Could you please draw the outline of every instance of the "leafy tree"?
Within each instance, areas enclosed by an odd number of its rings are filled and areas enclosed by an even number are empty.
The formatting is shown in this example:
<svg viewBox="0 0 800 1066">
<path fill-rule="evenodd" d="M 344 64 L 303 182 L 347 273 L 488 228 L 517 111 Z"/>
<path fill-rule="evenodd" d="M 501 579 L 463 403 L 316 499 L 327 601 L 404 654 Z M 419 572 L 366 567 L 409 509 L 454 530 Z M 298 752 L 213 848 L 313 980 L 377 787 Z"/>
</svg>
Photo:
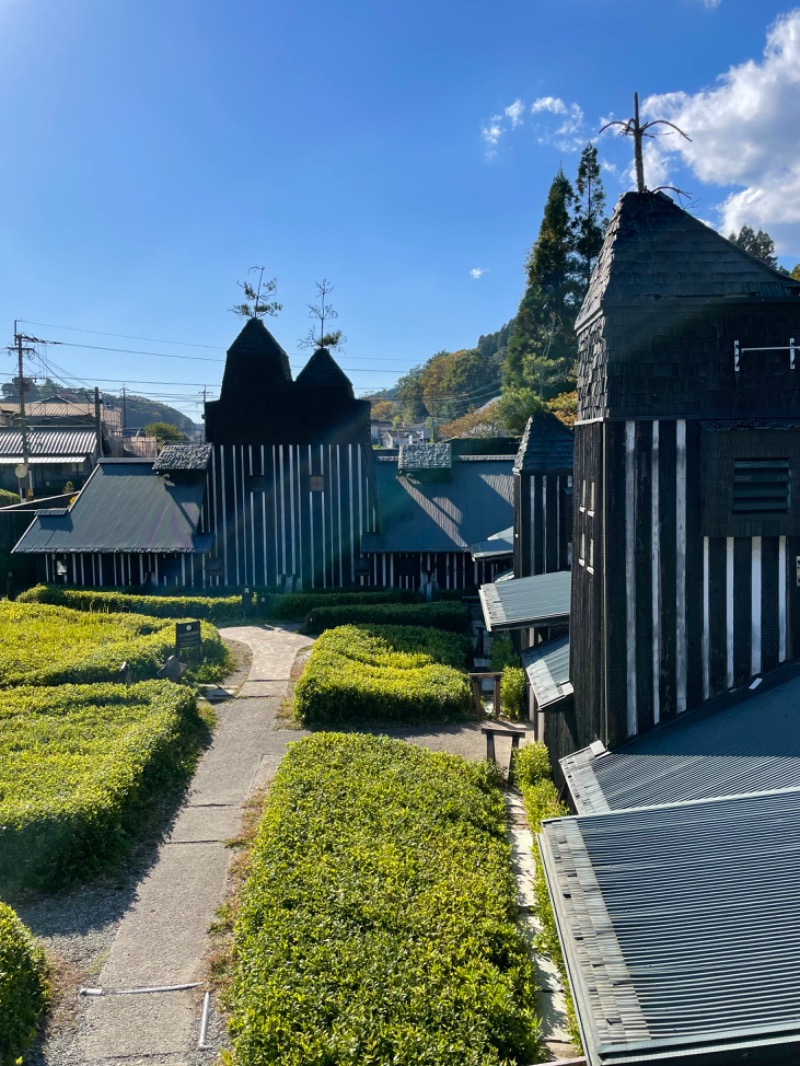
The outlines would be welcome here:
<svg viewBox="0 0 800 1066">
<path fill-rule="evenodd" d="M 155 437 L 160 444 L 171 442 L 181 442 L 187 439 L 186 434 L 175 425 L 173 424 L 161 421 L 148 422 L 143 431 L 145 436 Z"/>
<path fill-rule="evenodd" d="M 371 419 L 374 421 L 390 421 L 395 417 L 397 410 L 397 406 L 393 401 L 387 400 L 380 400 L 371 404 Z"/>
<path fill-rule="evenodd" d="M 756 257 L 771 267 L 778 269 L 778 261 L 775 255 L 775 247 L 774 240 L 763 230 L 754 231 L 750 226 L 743 226 L 740 230 L 738 235 L 731 233 L 728 239 L 733 243 Z"/>
<path fill-rule="evenodd" d="M 477 410 L 473 410 L 440 427 L 440 434 L 442 439 L 478 437 L 494 437 L 503 435 L 505 427 L 500 416 L 499 400 Z"/>
<path fill-rule="evenodd" d="M 427 410 L 423 401 L 422 367 L 414 367 L 398 381 L 395 390 L 396 398 L 401 405 L 405 422 L 414 423 L 425 418 Z"/>
<path fill-rule="evenodd" d="M 800 262 L 792 269 L 790 276 L 795 280 L 800 281 Z"/>
<path fill-rule="evenodd" d="M 498 405 L 501 419 L 508 432 L 515 435 L 521 435 L 529 418 L 537 411 L 546 407 L 545 403 L 533 389 L 524 386 L 504 390 Z"/>
<path fill-rule="evenodd" d="M 265 282 L 263 278 L 265 267 L 261 266 L 250 267 L 247 273 L 257 275 L 253 283 L 246 281 L 237 283 L 243 291 L 245 299 L 242 303 L 234 305 L 229 309 L 234 313 L 244 318 L 262 318 L 266 316 L 274 316 L 282 309 L 282 305 L 276 301 L 268 298 L 275 293 L 277 286 L 276 279 L 273 278 Z"/>
<path fill-rule="evenodd" d="M 573 426 L 577 417 L 577 392 L 574 390 L 561 393 L 546 402 L 548 406 L 558 419 L 568 426 Z"/>
<path fill-rule="evenodd" d="M 574 214 L 574 228 L 575 250 L 580 263 L 580 270 L 584 286 L 588 287 L 593 267 L 602 246 L 608 221 L 604 214 L 605 206 L 605 197 L 596 145 L 586 144 L 581 155 L 576 178 L 576 194 Z"/>
<path fill-rule="evenodd" d="M 534 388 L 541 394 L 574 379 L 574 366 L 577 354 L 574 329 L 580 294 L 580 265 L 575 254 L 572 215 L 575 198 L 571 184 L 560 169 L 551 185 L 538 237 L 526 263 L 528 283 L 512 327 L 505 367 L 504 390 Z"/>
</svg>

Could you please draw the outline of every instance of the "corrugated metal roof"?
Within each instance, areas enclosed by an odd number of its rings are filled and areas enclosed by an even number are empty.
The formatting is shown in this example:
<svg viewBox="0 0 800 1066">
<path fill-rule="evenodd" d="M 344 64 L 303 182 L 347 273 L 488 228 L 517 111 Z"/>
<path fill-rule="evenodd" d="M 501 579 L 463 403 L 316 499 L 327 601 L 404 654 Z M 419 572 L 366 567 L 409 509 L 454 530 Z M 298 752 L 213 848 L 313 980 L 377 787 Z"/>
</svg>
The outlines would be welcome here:
<svg viewBox="0 0 800 1066">
<path fill-rule="evenodd" d="M 569 570 L 552 573 L 486 584 L 480 587 L 479 592 L 485 623 L 488 630 L 493 632 L 501 630 L 567 622 L 570 610 L 571 576 Z"/>
<path fill-rule="evenodd" d="M 529 474 L 561 471 L 572 473 L 574 458 L 574 440 L 573 431 L 566 426 L 550 410 L 542 409 L 531 416 L 527 422 L 518 453 L 515 460 L 514 474 L 524 473 Z"/>
<path fill-rule="evenodd" d="M 206 482 L 171 484 L 153 472 L 150 460 L 100 461 L 70 510 L 63 515 L 38 515 L 13 550 L 21 553 L 128 552 L 166 552 L 191 553 L 208 551 L 211 543 L 208 535 L 196 535 Z"/>
<path fill-rule="evenodd" d="M 33 458 L 41 456 L 58 462 L 71 461 L 81 461 L 87 456 L 95 454 L 97 450 L 97 439 L 95 430 L 90 428 L 71 429 L 31 427 L 27 432 L 29 457 Z M 4 428 L 0 430 L 0 460 L 22 460 L 22 435 L 18 429 Z M 77 455 L 79 460 L 73 459 Z"/>
<path fill-rule="evenodd" d="M 614 752 L 595 757 L 589 747 L 560 760 L 576 809 L 582 814 L 756 792 L 769 788 L 800 787 L 800 676 L 783 682 L 723 700 L 710 708 L 702 708 L 635 739 Z"/>
<path fill-rule="evenodd" d="M 478 560 L 499 557 L 513 553 L 513 526 L 494 534 L 484 540 L 470 546 L 470 552 L 474 560 Z"/>
<path fill-rule="evenodd" d="M 382 532 L 363 536 L 360 544 L 364 552 L 417 552 L 468 551 L 470 546 L 497 530 L 509 526 L 513 520 L 513 481 L 510 461 L 486 460 L 482 462 L 455 463 L 448 481 L 418 481 L 398 476 L 397 466 L 392 462 L 377 462 L 375 468 L 376 491 Z"/>
<path fill-rule="evenodd" d="M 521 660 L 535 697 L 538 709 L 544 709 L 572 694 L 573 689 L 569 679 L 569 637 L 567 636 L 524 650 L 521 655 Z"/>
<path fill-rule="evenodd" d="M 617 203 L 576 324 L 578 329 L 605 305 L 633 301 L 645 303 L 674 297 L 710 299 L 755 295 L 762 298 L 787 299 L 800 292 L 800 285 L 790 277 L 781 274 L 723 237 L 709 226 L 682 209 L 662 192 L 626 192 Z"/>
<path fill-rule="evenodd" d="M 800 877 L 800 791 L 792 790 L 641 810 L 545 821 L 539 841 L 587 1056 L 591 1066 L 641 1062 L 724 1063 L 778 1064 L 800 1061 L 800 959 L 797 906 Z"/>
</svg>

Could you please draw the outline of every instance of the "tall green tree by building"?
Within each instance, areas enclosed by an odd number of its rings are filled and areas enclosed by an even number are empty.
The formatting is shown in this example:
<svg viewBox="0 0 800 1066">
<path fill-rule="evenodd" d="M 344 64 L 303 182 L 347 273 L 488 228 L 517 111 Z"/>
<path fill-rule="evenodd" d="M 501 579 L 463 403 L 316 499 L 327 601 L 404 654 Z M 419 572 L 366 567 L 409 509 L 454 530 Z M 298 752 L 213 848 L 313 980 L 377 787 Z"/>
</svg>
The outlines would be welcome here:
<svg viewBox="0 0 800 1066">
<path fill-rule="evenodd" d="M 576 192 L 574 218 L 575 251 L 580 264 L 580 273 L 584 291 L 580 294 L 582 298 L 589 283 L 594 265 L 603 243 L 608 221 L 605 215 L 605 196 L 596 146 L 588 143 L 582 152 L 575 182 Z"/>
<path fill-rule="evenodd" d="M 750 226 L 742 226 L 738 234 L 731 233 L 728 239 L 739 247 L 743 249 L 773 268 L 778 268 L 778 262 L 775 252 L 775 246 L 774 241 L 769 234 L 762 230 L 754 231 Z"/>
<path fill-rule="evenodd" d="M 504 389 L 530 388 L 541 395 L 573 380 L 576 351 L 573 327 L 579 303 L 579 265 L 575 250 L 573 219 L 575 196 L 570 182 L 560 168 L 550 188 L 538 236 L 526 263 L 528 281 L 509 339 L 504 378 Z"/>
</svg>

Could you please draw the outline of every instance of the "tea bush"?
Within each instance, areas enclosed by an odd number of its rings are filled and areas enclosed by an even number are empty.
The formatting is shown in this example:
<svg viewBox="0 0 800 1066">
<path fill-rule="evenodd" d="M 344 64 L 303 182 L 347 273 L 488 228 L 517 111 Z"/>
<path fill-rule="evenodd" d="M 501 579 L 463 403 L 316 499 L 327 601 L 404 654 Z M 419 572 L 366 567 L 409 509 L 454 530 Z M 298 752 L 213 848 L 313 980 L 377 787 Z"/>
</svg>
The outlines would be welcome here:
<svg viewBox="0 0 800 1066">
<path fill-rule="evenodd" d="M 241 622 L 243 615 L 241 594 L 228 592 L 223 595 L 209 594 L 209 589 L 200 594 L 187 593 L 177 594 L 150 594 L 142 595 L 121 590 L 95 590 L 53 585 L 39 584 L 17 596 L 17 603 L 41 603 L 68 607 L 78 611 L 123 613 L 129 612 L 163 618 L 180 619 L 189 618 L 204 619 L 220 623 Z"/>
<path fill-rule="evenodd" d="M 539 1061 L 538 1026 L 532 1011 L 534 980 L 526 944 L 515 922 L 516 903 L 502 799 L 490 764 L 472 764 L 450 754 L 430 752 L 383 736 L 319 734 L 292 745 L 271 787 L 251 858 L 251 869 L 234 929 L 235 970 L 230 996 L 234 1061 L 242 1066 L 368 1063 L 372 1066 L 424 1063 L 428 1066 L 508 1066 Z"/>
<path fill-rule="evenodd" d="M 47 987 L 44 954 L 28 930 L 9 906 L 0 902 L 0 1066 L 14 1066 L 34 1040 L 37 1024 L 47 1002 Z"/>
<path fill-rule="evenodd" d="M 469 610 L 462 602 L 432 602 L 430 603 L 408 604 L 399 603 L 355 604 L 339 606 L 324 605 L 315 607 L 307 618 L 304 631 L 313 634 L 321 633 L 327 629 L 348 624 L 429 626 L 455 632 L 465 632 L 469 624 Z"/>
<path fill-rule="evenodd" d="M 403 722 L 441 720 L 460 716 L 471 710 L 471 694 L 466 674 L 437 660 L 428 650 L 416 627 L 406 639 L 403 627 L 393 627 L 381 633 L 380 628 L 342 626 L 327 631 L 317 640 L 305 669 L 294 689 L 295 713 L 306 725 L 326 725 L 373 720 Z M 446 638 L 457 635 L 441 634 L 429 647 L 448 649 Z M 455 644 L 444 652 L 454 658 Z"/>
<path fill-rule="evenodd" d="M 153 677 L 169 655 L 174 652 L 174 622 L 135 614 L 88 613 L 50 605 L 1 601 L 0 606 L 0 688 L 20 684 L 54 685 L 64 683 L 87 683 L 114 679 L 123 661 L 127 661 L 133 680 Z M 229 655 L 215 628 L 205 621 L 200 623 L 205 662 L 203 669 L 205 680 L 221 677 L 230 664 Z"/>
<path fill-rule="evenodd" d="M 302 620 L 318 607 L 337 607 L 353 605 L 366 606 L 383 603 L 390 604 L 403 604 L 423 602 L 420 594 L 405 589 L 380 589 L 366 588 L 361 591 L 331 591 L 325 590 L 291 593 L 273 597 L 273 601 L 270 607 L 270 616 L 282 620 Z"/>
<path fill-rule="evenodd" d="M 62 685 L 55 688 L 22 686 L 0 692 L 0 883 L 50 887 L 90 873 L 120 855 L 144 808 L 153 796 L 186 779 L 205 731 L 191 691 L 166 681 L 149 681 L 127 686 L 114 684 Z"/>
<path fill-rule="evenodd" d="M 501 708 L 504 715 L 512 720 L 518 720 L 523 716 L 525 708 L 526 675 L 524 669 L 519 666 L 506 665 L 502 670 L 500 685 Z"/>
</svg>

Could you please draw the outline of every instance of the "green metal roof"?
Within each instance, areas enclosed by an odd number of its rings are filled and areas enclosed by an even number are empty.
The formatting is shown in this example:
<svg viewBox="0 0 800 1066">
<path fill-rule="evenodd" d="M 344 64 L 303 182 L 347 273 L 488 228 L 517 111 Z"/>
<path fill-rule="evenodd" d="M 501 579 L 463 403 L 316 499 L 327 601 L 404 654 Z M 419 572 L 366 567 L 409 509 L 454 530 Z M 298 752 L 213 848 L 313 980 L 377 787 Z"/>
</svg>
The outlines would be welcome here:
<svg viewBox="0 0 800 1066">
<path fill-rule="evenodd" d="M 567 622 L 570 614 L 571 576 L 569 570 L 486 584 L 478 589 L 486 627 L 492 632 L 517 628 L 557 624 Z"/>
<path fill-rule="evenodd" d="M 542 710 L 558 702 L 572 694 L 573 689 L 569 679 L 569 637 L 566 636 L 522 651 L 521 659 L 536 700 L 537 708 Z"/>
<path fill-rule="evenodd" d="M 647 733 L 612 752 L 596 753 L 589 747 L 560 760 L 577 812 L 591 813 L 757 792 L 770 788 L 800 787 L 800 675 L 777 683 L 764 682 L 758 689 L 726 697 Z"/>
<path fill-rule="evenodd" d="M 797 905 L 800 873 L 800 790 L 785 790 L 692 803 L 546 821 L 538 839 L 589 1066 L 680 1063 L 689 1066 L 748 1063 L 752 1066 L 783 1066 L 800 1061 L 800 959 Z"/>
<path fill-rule="evenodd" d="M 513 520 L 513 496 L 512 459 L 499 460 L 474 457 L 475 461 L 454 463 L 449 480 L 427 481 L 398 476 L 398 467 L 395 457 L 379 457 L 375 465 L 376 494 L 380 519 L 380 533 L 363 535 L 361 543 L 364 552 L 426 552 L 469 551 L 470 545 L 482 540 L 499 529 L 510 526 Z"/>
<path fill-rule="evenodd" d="M 513 554 L 513 526 L 492 535 L 486 539 L 470 546 L 470 552 L 474 560 L 496 558 Z"/>
<path fill-rule="evenodd" d="M 196 533 L 206 486 L 204 479 L 174 484 L 152 471 L 152 459 L 142 460 L 101 460 L 70 509 L 61 513 L 38 514 L 13 550 L 18 553 L 145 552 L 204 553 L 211 549 L 212 535 Z"/>
</svg>

